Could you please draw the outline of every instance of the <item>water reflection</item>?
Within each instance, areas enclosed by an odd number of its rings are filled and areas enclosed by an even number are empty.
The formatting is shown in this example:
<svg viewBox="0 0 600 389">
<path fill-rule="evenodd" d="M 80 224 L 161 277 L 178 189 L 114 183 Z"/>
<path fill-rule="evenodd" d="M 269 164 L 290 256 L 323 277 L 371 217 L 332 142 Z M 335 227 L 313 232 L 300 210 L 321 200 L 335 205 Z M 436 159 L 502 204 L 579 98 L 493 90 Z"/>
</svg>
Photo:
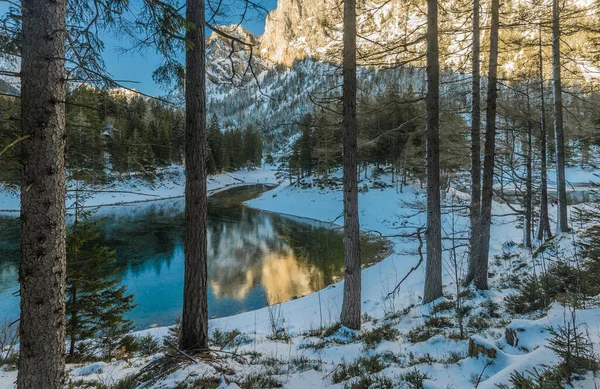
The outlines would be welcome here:
<svg viewBox="0 0 600 389">
<path fill-rule="evenodd" d="M 209 202 L 208 236 L 209 316 L 226 316 L 281 302 L 310 293 L 337 281 L 343 274 L 343 245 L 341 233 L 321 223 L 253 210 L 239 205 L 243 201 L 265 190 L 259 186 L 233 189 L 215 196 Z M 102 243 L 116 250 L 117 261 L 121 268 L 122 281 L 135 296 L 137 307 L 128 315 L 140 329 L 153 324 L 164 325 L 171 324 L 181 311 L 184 261 L 183 248 L 183 199 L 175 199 L 125 206 L 100 208 L 94 217 L 101 231 Z M 18 298 L 9 295 L 17 289 L 18 243 L 18 223 L 14 220 L 1 219 L 0 250 L 0 319 L 18 316 Z M 364 253 L 373 252 L 379 243 L 363 241 Z"/>
</svg>

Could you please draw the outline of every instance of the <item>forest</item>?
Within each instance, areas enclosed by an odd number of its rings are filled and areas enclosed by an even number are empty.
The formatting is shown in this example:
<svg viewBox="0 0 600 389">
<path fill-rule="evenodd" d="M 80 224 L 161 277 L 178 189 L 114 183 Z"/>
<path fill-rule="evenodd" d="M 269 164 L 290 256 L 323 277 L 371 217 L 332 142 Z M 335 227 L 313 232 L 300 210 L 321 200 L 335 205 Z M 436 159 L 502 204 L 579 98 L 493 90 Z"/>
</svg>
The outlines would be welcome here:
<svg viewBox="0 0 600 389">
<path fill-rule="evenodd" d="M 66 166 L 72 177 L 91 184 L 104 184 L 131 174 L 151 179 L 164 167 L 183 163 L 184 139 L 184 114 L 181 109 L 157 100 L 149 99 L 130 91 L 109 89 L 101 90 L 85 86 L 69 92 L 66 117 L 67 135 Z M 250 128 L 231 128 L 221 133 L 218 118 L 213 115 L 208 126 L 208 143 L 207 170 L 209 174 L 260 167 L 262 158 L 262 142 L 260 133 Z M 3 145 L 10 144 L 20 132 L 19 118 L 20 112 L 19 100 L 13 97 L 1 96 L 0 101 L 0 112 L 2 124 L 1 141 Z M 20 183 L 20 154 L 18 148 L 10 148 L 3 157 L 3 168 L 0 177 L 1 183 L 15 187 Z"/>
<path fill-rule="evenodd" d="M 139 1 L 23 0 L 8 3 L 0 20 L 0 301 L 0 387 L 23 389 L 102 388 L 354 388 L 591 388 L 600 385 L 599 229 L 600 71 L 600 5 L 594 1 L 527 0 L 504 3 L 499 0 L 281 1 L 268 5 L 246 0 L 143 0 Z M 151 83 L 134 90 L 109 67 L 117 53 L 152 57 Z M 112 50 L 104 44 L 114 36 L 128 46 Z M 143 87 L 161 88 L 161 96 L 142 91 Z"/>
</svg>

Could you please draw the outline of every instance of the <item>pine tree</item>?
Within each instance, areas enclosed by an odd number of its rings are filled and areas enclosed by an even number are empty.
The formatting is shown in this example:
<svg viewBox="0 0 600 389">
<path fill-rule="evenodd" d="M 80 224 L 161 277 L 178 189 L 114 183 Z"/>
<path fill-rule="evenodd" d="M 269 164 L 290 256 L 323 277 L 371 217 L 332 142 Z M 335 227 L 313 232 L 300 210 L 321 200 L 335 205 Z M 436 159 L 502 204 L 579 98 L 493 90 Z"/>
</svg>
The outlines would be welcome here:
<svg viewBox="0 0 600 389">
<path fill-rule="evenodd" d="M 255 167 L 259 164 L 256 163 L 256 150 L 258 146 L 258 140 L 255 132 L 252 127 L 247 127 L 243 134 L 243 148 L 244 160 L 243 165 L 248 169 Z"/>
<path fill-rule="evenodd" d="M 20 347 L 17 385 L 18 389 L 63 389 L 65 382 L 65 285 L 66 271 L 65 204 L 66 182 L 65 152 L 66 125 L 65 121 L 66 79 L 65 61 L 66 25 L 66 0 L 24 0 L 22 4 L 21 63 L 21 134 L 25 139 L 22 143 L 22 159 L 20 231 L 21 253 L 19 276 L 20 286 Z"/>
<path fill-rule="evenodd" d="M 423 302 L 428 303 L 442 296 L 442 254 L 441 231 L 440 186 L 439 141 L 439 59 L 438 26 L 438 8 L 437 0 L 428 0 L 427 28 L 427 87 L 426 104 L 427 108 L 426 129 L 426 161 L 427 183 L 427 219 L 426 242 L 427 253 L 425 282 Z"/>
<path fill-rule="evenodd" d="M 208 169 L 212 172 L 219 172 L 225 168 L 223 161 L 224 157 L 223 144 L 223 135 L 221 132 L 217 116 L 213 114 L 209 122 L 207 129 L 207 143 L 208 151 L 212 160 L 212 169 Z"/>
<path fill-rule="evenodd" d="M 562 83 L 561 74 L 561 51 L 560 47 L 561 35 L 561 7 L 558 0 L 553 0 L 552 5 L 552 74 L 553 81 L 554 109 L 554 124 L 556 155 L 556 171 L 558 206 L 557 221 L 557 233 L 568 232 L 567 196 L 566 191 L 565 166 L 565 147 L 563 115 Z"/>
<path fill-rule="evenodd" d="M 299 145 L 299 161 L 302 174 L 308 176 L 312 175 L 313 169 L 314 158 L 313 156 L 315 145 L 313 133 L 313 119 L 311 114 L 306 114 L 300 121 L 300 128 L 301 134 L 297 141 Z"/>
<path fill-rule="evenodd" d="M 120 286 L 121 280 L 117 275 L 119 270 L 115 263 L 115 251 L 99 243 L 100 232 L 95 224 L 89 221 L 90 213 L 82 210 L 83 200 L 77 190 L 75 196 L 75 211 L 74 222 L 68 232 L 67 241 L 67 300 L 66 304 L 67 334 L 69 341 L 69 347 L 68 354 L 71 359 L 75 357 L 77 343 L 100 336 L 100 343 L 104 357 L 108 360 L 113 356 L 123 335 L 132 330 L 133 325 L 131 321 L 124 319 L 124 315 L 133 308 L 134 295 L 127 295 L 125 286 Z M 87 343 L 79 343 L 83 348 Z"/>
<path fill-rule="evenodd" d="M 179 346 L 184 350 L 208 348 L 207 255 L 207 205 L 206 182 L 206 113 L 205 32 L 204 28 L 205 16 L 205 5 L 203 1 L 186 0 L 186 19 L 187 23 L 186 36 L 186 86 L 185 171 L 186 178 L 185 191 L 185 223 L 184 258 L 185 266 L 184 277 L 183 310 L 181 322 L 181 336 Z"/>
<path fill-rule="evenodd" d="M 342 121 L 343 143 L 343 178 L 344 194 L 343 198 L 344 224 L 344 293 L 340 320 L 341 324 L 351 329 L 359 330 L 361 325 L 361 275 L 359 229 L 358 188 L 357 177 L 357 149 L 356 96 L 357 90 L 356 75 L 356 0 L 344 0 L 343 38 L 343 117 Z"/>
<path fill-rule="evenodd" d="M 488 68 L 488 86 L 486 106 L 486 120 L 483 175 L 482 188 L 482 196 L 478 242 L 477 248 L 479 252 L 477 261 L 474 262 L 475 268 L 472 272 L 476 288 L 483 290 L 488 289 L 488 274 L 490 233 L 492 217 L 492 206 L 494 173 L 496 134 L 496 121 L 498 88 L 497 81 L 498 59 L 499 27 L 499 11 L 500 5 L 499 0 L 492 0 L 491 7 L 491 16 L 490 49 Z"/>
</svg>

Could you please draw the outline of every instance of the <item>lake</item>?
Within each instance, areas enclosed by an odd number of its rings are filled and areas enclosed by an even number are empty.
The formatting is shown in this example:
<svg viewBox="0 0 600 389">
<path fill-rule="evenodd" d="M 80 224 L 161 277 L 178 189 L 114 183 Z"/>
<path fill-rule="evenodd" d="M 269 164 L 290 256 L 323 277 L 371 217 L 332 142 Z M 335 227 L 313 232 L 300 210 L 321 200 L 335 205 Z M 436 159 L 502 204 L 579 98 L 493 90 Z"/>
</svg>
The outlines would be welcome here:
<svg viewBox="0 0 600 389">
<path fill-rule="evenodd" d="M 208 300 L 210 317 L 223 317 L 272 305 L 314 292 L 340 280 L 343 276 L 343 243 L 341 230 L 326 223 L 251 209 L 241 203 L 262 194 L 268 187 L 259 185 L 232 188 L 209 197 L 208 218 L 208 259 L 209 287 Z M 120 276 L 129 293 L 134 294 L 137 306 L 126 317 L 134 321 L 137 330 L 153 325 L 171 325 L 182 310 L 183 270 L 184 200 L 180 198 L 127 205 L 101 207 L 91 217 L 97 221 L 101 232 L 100 243 L 115 250 Z M 0 217 L 0 321 L 17 319 L 19 314 L 18 284 L 19 238 L 17 215 Z M 387 251 L 387 244 L 380 239 L 365 235 L 361 239 L 362 263 L 371 263 Z"/>
</svg>

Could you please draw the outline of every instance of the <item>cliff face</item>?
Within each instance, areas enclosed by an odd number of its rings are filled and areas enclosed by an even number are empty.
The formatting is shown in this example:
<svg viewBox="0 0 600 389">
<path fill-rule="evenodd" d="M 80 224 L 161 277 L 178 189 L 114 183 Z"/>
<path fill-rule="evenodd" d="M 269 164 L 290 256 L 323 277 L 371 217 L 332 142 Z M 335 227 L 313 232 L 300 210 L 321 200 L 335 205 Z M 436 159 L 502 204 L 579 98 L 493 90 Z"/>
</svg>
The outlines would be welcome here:
<svg viewBox="0 0 600 389">
<path fill-rule="evenodd" d="M 269 13 L 266 19 L 265 31 L 260 40 L 260 53 L 262 57 L 276 63 L 290 67 L 295 60 L 300 60 L 309 56 L 317 58 L 326 53 L 326 48 L 334 36 L 333 29 L 336 24 L 341 23 L 341 10 L 333 0 L 279 0 L 277 8 Z"/>
<path fill-rule="evenodd" d="M 267 64 L 259 58 L 257 53 L 259 45 L 259 38 L 241 27 L 237 26 L 218 26 L 219 30 L 244 42 L 254 45 L 253 56 L 250 55 L 249 47 L 238 42 L 232 42 L 213 32 L 207 40 L 207 56 L 210 60 L 207 63 L 207 76 L 209 81 L 215 84 L 229 83 L 235 86 L 242 86 L 252 79 L 252 70 L 256 74 L 260 74 L 265 68 Z"/>
</svg>

